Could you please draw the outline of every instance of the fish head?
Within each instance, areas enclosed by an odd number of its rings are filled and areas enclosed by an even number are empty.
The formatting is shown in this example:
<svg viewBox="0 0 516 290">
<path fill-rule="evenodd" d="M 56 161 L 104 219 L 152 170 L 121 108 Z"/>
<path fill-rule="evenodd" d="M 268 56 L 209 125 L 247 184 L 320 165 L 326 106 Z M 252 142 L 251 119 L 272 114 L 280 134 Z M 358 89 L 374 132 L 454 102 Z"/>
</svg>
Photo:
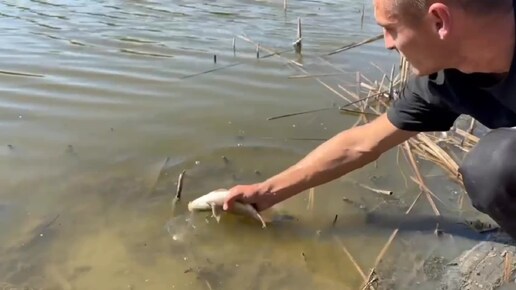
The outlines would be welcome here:
<svg viewBox="0 0 516 290">
<path fill-rule="evenodd" d="M 193 200 L 188 203 L 188 211 L 205 211 L 212 210 L 213 206 L 222 207 L 223 204 L 229 192 L 227 189 L 220 188 L 220 189 L 215 190 L 208 193 Z"/>
</svg>

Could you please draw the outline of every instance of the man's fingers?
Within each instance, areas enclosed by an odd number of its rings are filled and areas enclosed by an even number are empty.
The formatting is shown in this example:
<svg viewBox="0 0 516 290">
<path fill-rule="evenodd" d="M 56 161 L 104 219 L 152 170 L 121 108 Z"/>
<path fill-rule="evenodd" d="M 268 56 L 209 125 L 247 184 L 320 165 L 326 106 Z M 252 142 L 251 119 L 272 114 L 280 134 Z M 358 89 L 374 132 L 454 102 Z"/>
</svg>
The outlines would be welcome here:
<svg viewBox="0 0 516 290">
<path fill-rule="evenodd" d="M 234 203 L 237 198 L 237 195 L 231 194 L 225 199 L 223 206 L 223 210 L 226 211 L 231 208 L 232 208 Z"/>
</svg>

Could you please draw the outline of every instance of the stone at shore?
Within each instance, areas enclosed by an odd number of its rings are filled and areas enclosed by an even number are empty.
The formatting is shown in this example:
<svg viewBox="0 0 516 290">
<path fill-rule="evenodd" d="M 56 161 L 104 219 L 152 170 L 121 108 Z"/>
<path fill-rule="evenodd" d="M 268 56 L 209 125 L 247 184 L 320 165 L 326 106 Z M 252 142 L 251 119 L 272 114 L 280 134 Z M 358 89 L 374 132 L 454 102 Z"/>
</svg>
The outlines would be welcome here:
<svg viewBox="0 0 516 290">
<path fill-rule="evenodd" d="M 508 237 L 499 233 L 496 237 L 479 243 L 472 248 L 464 252 L 458 257 L 449 263 L 446 267 L 441 284 L 441 290 L 497 290 L 516 289 L 516 284 L 514 272 L 516 257 L 516 243 Z M 504 282 L 504 277 L 506 262 L 506 258 L 509 263 L 509 279 Z"/>
</svg>

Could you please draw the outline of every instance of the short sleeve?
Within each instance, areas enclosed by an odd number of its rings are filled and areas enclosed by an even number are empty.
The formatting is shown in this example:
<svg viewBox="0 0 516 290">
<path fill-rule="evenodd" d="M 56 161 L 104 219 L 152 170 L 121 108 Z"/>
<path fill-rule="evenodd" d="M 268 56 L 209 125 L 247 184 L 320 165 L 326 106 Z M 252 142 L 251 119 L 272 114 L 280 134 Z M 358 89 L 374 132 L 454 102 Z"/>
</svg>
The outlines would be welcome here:
<svg viewBox="0 0 516 290">
<path fill-rule="evenodd" d="M 445 101 L 448 94 L 453 93 L 443 84 L 440 85 L 426 76 L 424 77 L 414 77 L 409 80 L 404 90 L 400 93 L 400 97 L 392 103 L 391 107 L 387 111 L 387 117 L 394 126 L 402 130 L 422 132 L 439 131 L 448 131 L 453 125 L 455 121 L 460 115 L 449 108 Z"/>
</svg>

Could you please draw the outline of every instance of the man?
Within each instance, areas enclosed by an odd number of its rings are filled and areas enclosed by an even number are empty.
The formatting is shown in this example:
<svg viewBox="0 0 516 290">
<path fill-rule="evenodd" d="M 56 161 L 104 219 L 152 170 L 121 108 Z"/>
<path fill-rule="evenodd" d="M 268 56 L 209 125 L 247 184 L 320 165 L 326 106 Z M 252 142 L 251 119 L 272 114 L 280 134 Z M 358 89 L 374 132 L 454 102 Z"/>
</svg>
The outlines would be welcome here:
<svg viewBox="0 0 516 290">
<path fill-rule="evenodd" d="M 412 66 L 415 76 L 387 113 L 368 124 L 343 131 L 321 145 L 296 164 L 282 172 L 260 183 L 233 187 L 225 203 L 224 210 L 231 210 L 234 200 L 252 204 L 260 211 L 264 210 L 307 189 L 326 183 L 374 161 L 388 150 L 421 132 L 449 130 L 459 115 L 468 114 L 492 130 L 477 145 L 467 156 L 460 169 L 467 191 L 475 208 L 489 215 L 508 233 L 516 240 L 516 129 L 509 129 L 516 126 L 516 77 L 514 0 L 374 0 L 375 16 L 379 25 L 383 27 L 386 47 L 400 52 Z"/>
</svg>

